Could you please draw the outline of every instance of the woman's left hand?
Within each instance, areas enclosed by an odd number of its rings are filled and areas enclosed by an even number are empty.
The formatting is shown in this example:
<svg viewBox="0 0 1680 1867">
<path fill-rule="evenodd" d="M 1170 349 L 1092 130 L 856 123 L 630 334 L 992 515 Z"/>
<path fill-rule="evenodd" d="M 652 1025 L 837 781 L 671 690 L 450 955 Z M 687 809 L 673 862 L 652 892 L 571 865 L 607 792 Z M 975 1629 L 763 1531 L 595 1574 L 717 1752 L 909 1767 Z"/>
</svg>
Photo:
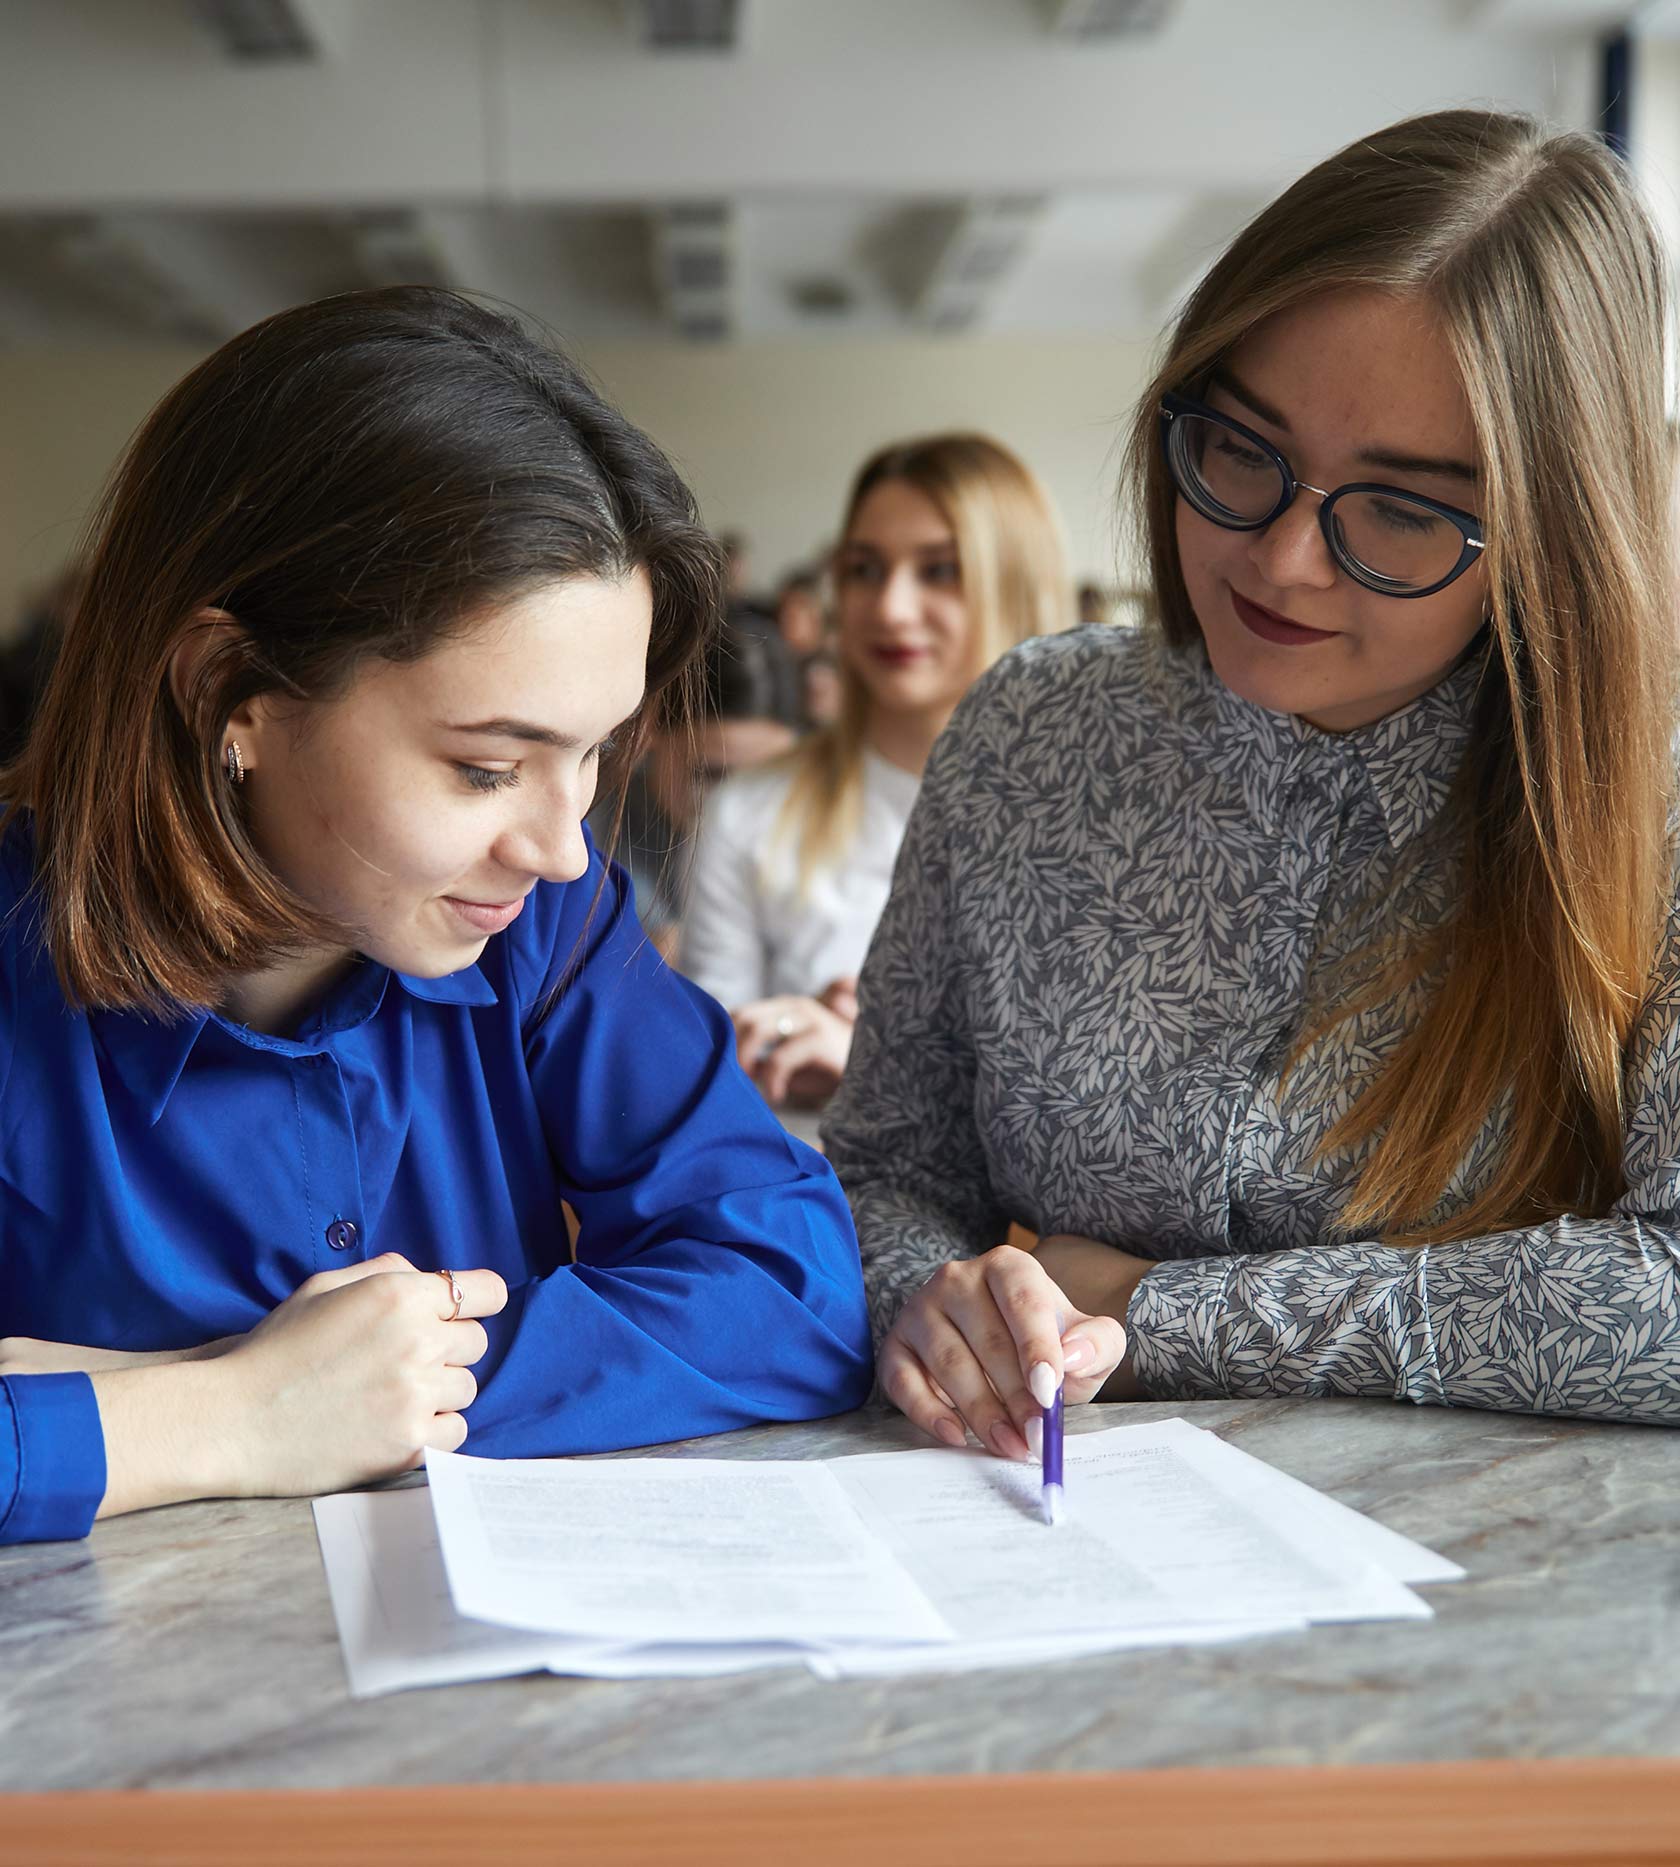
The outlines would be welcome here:
<svg viewBox="0 0 1680 1867">
<path fill-rule="evenodd" d="M 853 1034 L 853 1022 L 818 998 L 781 995 L 748 1004 L 733 1013 L 739 1062 L 770 1103 L 819 1103 L 835 1090 L 845 1069 Z"/>
<path fill-rule="evenodd" d="M 123 1351 L 23 1337 L 0 1338 L 0 1378 L 16 1375 L 74 1372 L 90 1374 L 118 1372 L 137 1368 L 211 1359 L 223 1353 L 240 1338 L 228 1336 L 188 1349 L 160 1351 Z"/>
</svg>

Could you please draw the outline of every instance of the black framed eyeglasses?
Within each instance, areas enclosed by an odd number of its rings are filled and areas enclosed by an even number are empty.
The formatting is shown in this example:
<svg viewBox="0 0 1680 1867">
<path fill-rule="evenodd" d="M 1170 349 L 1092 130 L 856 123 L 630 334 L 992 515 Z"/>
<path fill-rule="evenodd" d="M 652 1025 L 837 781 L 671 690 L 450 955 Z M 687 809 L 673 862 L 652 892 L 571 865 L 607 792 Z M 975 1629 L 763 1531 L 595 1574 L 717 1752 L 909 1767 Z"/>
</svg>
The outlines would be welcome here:
<svg viewBox="0 0 1680 1867">
<path fill-rule="evenodd" d="M 1332 558 L 1354 581 L 1380 594 L 1406 599 L 1432 595 L 1462 575 L 1486 548 L 1477 516 L 1423 495 L 1378 483 L 1353 482 L 1328 491 L 1298 480 L 1284 454 L 1240 421 L 1190 398 L 1167 393 L 1160 408 L 1162 446 L 1167 466 L 1178 492 L 1197 513 L 1227 530 L 1261 531 L 1278 518 L 1304 489 L 1320 496 L 1319 524 Z"/>
</svg>

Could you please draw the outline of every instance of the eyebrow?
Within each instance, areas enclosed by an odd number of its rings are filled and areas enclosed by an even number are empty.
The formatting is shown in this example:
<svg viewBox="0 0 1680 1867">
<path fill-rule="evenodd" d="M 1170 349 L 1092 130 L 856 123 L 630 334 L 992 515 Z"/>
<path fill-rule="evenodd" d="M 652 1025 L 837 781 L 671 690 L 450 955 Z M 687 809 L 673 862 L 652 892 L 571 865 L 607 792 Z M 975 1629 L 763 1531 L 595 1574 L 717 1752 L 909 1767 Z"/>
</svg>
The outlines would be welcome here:
<svg viewBox="0 0 1680 1867">
<path fill-rule="evenodd" d="M 574 735 L 560 733 L 533 723 L 510 718 L 498 718 L 474 723 L 460 723 L 440 720 L 434 723 L 442 730 L 470 735 L 513 739 L 563 750 L 577 750 L 587 743 Z"/>
<path fill-rule="evenodd" d="M 1356 458 L 1360 463 L 1398 473 L 1443 476 L 1476 485 L 1480 476 L 1475 464 L 1455 458 L 1417 455 L 1393 449 L 1376 447 L 1358 450 Z M 1243 383 L 1227 367 L 1216 367 L 1209 379 L 1262 420 L 1288 434 L 1293 432 L 1286 418 Z"/>
<path fill-rule="evenodd" d="M 948 555 L 956 549 L 956 539 L 953 535 L 941 541 L 911 547 L 912 554 L 921 557 Z M 878 557 L 886 555 L 879 546 L 868 540 L 846 540 L 841 547 L 842 551 L 864 552 Z"/>
</svg>

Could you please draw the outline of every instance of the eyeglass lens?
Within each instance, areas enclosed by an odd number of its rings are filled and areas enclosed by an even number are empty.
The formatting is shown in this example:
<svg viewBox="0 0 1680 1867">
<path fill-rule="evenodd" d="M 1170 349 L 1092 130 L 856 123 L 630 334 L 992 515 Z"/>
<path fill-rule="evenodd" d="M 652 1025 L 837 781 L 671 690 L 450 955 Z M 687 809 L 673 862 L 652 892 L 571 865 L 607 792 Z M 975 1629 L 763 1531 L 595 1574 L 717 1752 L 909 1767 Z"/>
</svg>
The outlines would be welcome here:
<svg viewBox="0 0 1680 1867">
<path fill-rule="evenodd" d="M 1442 515 L 1400 493 L 1342 493 L 1334 502 L 1330 518 L 1340 551 L 1355 565 L 1388 585 L 1422 589 L 1450 575 L 1461 557 L 1464 541 L 1460 529 Z M 1247 525 L 1263 519 L 1279 505 L 1287 486 L 1277 461 L 1219 422 L 1184 413 L 1172 421 L 1170 454 L 1180 488 L 1191 504 L 1216 523 Z"/>
</svg>

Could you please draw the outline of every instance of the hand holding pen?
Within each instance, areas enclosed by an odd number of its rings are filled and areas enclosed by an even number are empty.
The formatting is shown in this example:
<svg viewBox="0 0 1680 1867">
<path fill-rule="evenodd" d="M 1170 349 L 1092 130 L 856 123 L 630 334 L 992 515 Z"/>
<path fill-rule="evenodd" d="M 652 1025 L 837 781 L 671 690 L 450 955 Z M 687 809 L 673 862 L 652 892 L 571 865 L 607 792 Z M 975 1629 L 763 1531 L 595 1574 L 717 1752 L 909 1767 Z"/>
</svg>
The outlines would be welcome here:
<svg viewBox="0 0 1680 1867">
<path fill-rule="evenodd" d="M 877 1363 L 884 1394 L 930 1436 L 952 1447 L 966 1444 L 965 1426 L 994 1453 L 1025 1462 L 1030 1455 L 1026 1429 L 1043 1415 L 1034 1390 L 1048 1379 L 1050 1395 L 1065 1383 L 1065 1402 L 1078 1405 L 1096 1396 L 1126 1355 L 1126 1330 L 1114 1316 L 1082 1313 L 1030 1253 L 1002 1245 L 974 1259 L 954 1260 L 940 1267 L 904 1305 L 882 1345 Z"/>
</svg>

